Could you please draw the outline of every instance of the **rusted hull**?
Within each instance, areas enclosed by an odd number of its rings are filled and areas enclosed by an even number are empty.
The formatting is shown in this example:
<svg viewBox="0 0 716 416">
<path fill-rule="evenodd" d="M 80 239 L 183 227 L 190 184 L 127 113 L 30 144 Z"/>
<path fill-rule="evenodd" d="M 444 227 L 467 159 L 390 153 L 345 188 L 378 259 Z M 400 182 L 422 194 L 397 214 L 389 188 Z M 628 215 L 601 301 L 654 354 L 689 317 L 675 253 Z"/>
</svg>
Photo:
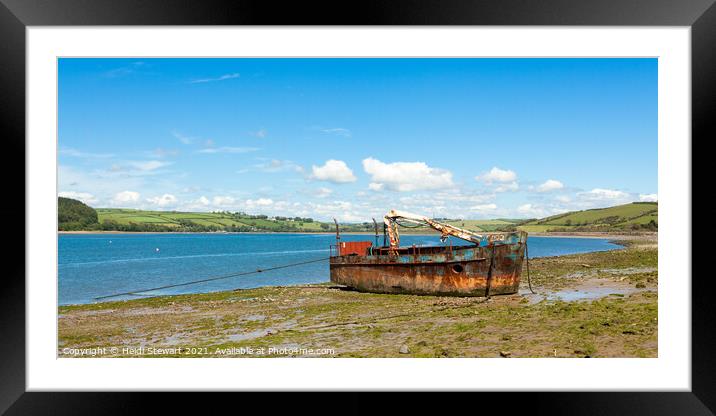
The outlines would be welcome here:
<svg viewBox="0 0 716 416">
<path fill-rule="evenodd" d="M 333 256 L 330 261 L 330 274 L 332 282 L 348 286 L 360 291 L 382 293 L 393 293 L 448 296 L 480 296 L 516 293 L 519 288 L 526 238 L 525 233 L 515 233 L 511 240 L 501 244 L 491 244 L 483 246 L 451 247 L 413 247 L 401 248 L 397 254 L 377 253 L 370 251 L 368 255 Z"/>
</svg>

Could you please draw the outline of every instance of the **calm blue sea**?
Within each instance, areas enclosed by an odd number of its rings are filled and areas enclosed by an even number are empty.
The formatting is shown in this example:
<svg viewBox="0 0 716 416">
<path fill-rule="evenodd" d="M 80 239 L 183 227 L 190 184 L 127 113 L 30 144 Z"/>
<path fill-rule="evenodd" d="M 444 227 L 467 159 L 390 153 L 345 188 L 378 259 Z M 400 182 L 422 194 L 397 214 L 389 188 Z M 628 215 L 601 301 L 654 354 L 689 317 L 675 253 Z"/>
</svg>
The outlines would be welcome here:
<svg viewBox="0 0 716 416">
<path fill-rule="evenodd" d="M 90 303 L 98 296 L 179 283 L 216 276 L 329 257 L 329 244 L 335 244 L 335 235 L 301 234 L 156 234 L 59 234 L 59 305 Z M 147 293 L 153 295 L 195 293 L 272 285 L 291 285 L 324 282 L 329 280 L 328 261 L 306 265 Z M 530 257 L 549 256 L 616 249 L 620 247 L 605 239 L 528 237 Z M 438 236 L 420 236 L 402 235 L 401 245 L 431 245 L 440 244 Z M 373 236 L 359 235 L 342 235 L 342 241 L 374 240 Z M 125 296 L 108 300 L 130 299 L 137 296 Z M 454 245 L 462 244 L 461 240 L 451 239 Z"/>
</svg>

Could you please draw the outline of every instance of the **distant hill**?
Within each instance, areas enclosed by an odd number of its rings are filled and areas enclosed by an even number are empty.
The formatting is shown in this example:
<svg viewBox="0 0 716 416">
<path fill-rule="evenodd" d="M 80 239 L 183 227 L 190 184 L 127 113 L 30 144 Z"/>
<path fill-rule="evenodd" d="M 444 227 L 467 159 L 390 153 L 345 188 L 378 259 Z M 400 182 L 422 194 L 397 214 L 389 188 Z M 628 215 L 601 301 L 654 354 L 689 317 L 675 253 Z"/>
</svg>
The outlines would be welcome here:
<svg viewBox="0 0 716 416">
<path fill-rule="evenodd" d="M 63 231 L 91 229 L 98 224 L 98 213 L 92 208 L 80 201 L 68 198 L 58 197 L 58 229 Z"/>
<path fill-rule="evenodd" d="M 531 232 L 566 231 L 612 231 L 635 230 L 651 230 L 656 231 L 658 227 L 658 202 L 635 202 L 633 203 L 606 208 L 570 212 L 541 219 L 526 221 L 518 224 L 516 228 Z"/>
<path fill-rule="evenodd" d="M 254 215 L 238 212 L 196 212 L 156 211 L 110 208 L 99 208 L 95 210 L 78 201 L 60 197 L 62 208 L 59 215 L 66 220 L 60 222 L 60 230 L 146 231 L 151 232 L 177 231 L 184 232 L 211 232 L 215 231 L 238 232 L 335 232 L 335 225 L 331 222 L 323 222 L 301 217 L 269 217 L 265 215 Z M 448 224 L 478 232 L 506 231 L 518 229 L 530 232 L 573 231 L 605 231 L 656 230 L 658 226 L 658 203 L 633 203 L 614 207 L 571 212 L 540 219 L 521 220 L 517 219 L 470 220 L 450 219 L 440 219 Z M 340 224 L 341 232 L 374 232 L 374 226 L 372 222 Z M 401 234 L 430 233 L 435 231 L 427 227 L 401 228 Z M 378 219 L 378 232 L 382 235 L 382 219 Z"/>
<path fill-rule="evenodd" d="M 185 231 L 210 232 L 214 231 L 245 232 L 324 232 L 336 230 L 334 224 L 315 221 L 311 218 L 293 217 L 269 217 L 265 215 L 253 215 L 237 212 L 210 212 L 153 211 L 129 209 L 97 208 L 101 229 L 107 230 L 130 231 Z M 365 230 L 363 225 L 351 225 L 351 228 L 360 228 L 361 232 Z M 371 222 L 371 231 L 373 226 Z"/>
</svg>

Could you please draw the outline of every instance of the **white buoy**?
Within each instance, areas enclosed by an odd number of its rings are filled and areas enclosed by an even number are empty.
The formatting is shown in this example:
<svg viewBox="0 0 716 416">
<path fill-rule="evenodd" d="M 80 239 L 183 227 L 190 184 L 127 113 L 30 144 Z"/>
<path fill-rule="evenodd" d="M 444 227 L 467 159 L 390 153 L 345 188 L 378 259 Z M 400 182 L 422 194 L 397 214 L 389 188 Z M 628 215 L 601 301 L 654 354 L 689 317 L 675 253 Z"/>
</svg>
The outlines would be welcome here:
<svg viewBox="0 0 716 416">
<path fill-rule="evenodd" d="M 155 249 L 157 253 L 158 252 L 161 250 L 158 248 Z"/>
</svg>

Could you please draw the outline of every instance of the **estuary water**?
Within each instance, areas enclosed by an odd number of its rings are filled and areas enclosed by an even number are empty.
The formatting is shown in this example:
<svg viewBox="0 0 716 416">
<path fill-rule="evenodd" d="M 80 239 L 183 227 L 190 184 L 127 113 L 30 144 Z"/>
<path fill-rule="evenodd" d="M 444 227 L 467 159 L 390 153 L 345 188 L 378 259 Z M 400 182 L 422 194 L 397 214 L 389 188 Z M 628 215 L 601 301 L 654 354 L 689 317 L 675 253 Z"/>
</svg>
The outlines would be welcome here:
<svg viewBox="0 0 716 416">
<path fill-rule="evenodd" d="M 335 243 L 335 234 L 179 234 L 157 233 L 153 234 L 62 234 L 58 236 L 58 289 L 60 305 L 91 303 L 99 296 L 169 285 L 236 273 L 325 258 L 329 257 L 329 246 Z M 328 260 L 299 266 L 186 286 L 147 292 L 151 296 L 173 294 L 196 293 L 277 285 L 293 285 L 325 282 L 329 281 Z M 534 236 L 528 239 L 530 257 L 553 256 L 616 249 L 620 247 L 606 239 Z M 401 235 L 401 245 L 432 245 L 441 244 L 438 236 Z M 343 234 L 342 241 L 375 241 L 374 236 Z M 459 245 L 466 243 L 458 239 L 449 239 L 445 244 Z M 138 296 L 131 295 L 107 299 L 112 300 L 132 299 Z"/>
</svg>

